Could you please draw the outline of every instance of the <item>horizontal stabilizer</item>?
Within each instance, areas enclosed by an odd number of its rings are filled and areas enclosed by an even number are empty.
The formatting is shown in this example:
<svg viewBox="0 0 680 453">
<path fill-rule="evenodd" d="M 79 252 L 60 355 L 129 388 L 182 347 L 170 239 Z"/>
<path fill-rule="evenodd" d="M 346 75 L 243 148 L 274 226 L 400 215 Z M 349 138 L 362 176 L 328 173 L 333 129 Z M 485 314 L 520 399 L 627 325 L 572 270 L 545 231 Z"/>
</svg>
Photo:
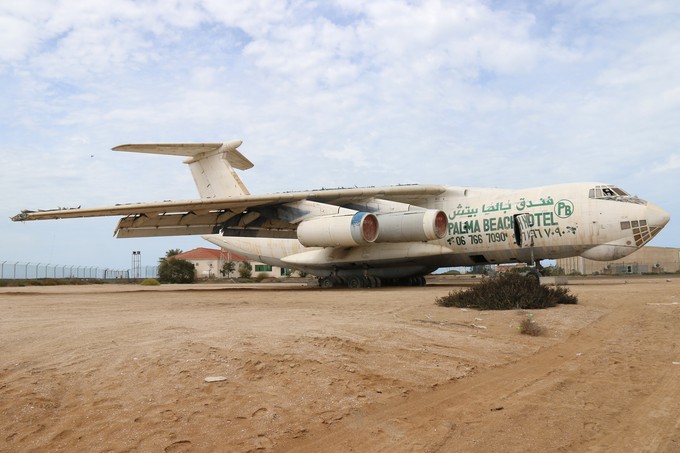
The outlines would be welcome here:
<svg viewBox="0 0 680 453">
<path fill-rule="evenodd" d="M 120 145 L 113 148 L 114 151 L 120 151 L 141 153 L 160 154 L 190 157 L 191 159 L 186 163 L 190 163 L 215 154 L 224 154 L 225 159 L 235 168 L 241 170 L 246 170 L 253 167 L 253 164 L 236 149 L 243 143 L 240 139 L 227 142 L 221 143 L 196 143 L 174 144 L 130 144 Z"/>
</svg>

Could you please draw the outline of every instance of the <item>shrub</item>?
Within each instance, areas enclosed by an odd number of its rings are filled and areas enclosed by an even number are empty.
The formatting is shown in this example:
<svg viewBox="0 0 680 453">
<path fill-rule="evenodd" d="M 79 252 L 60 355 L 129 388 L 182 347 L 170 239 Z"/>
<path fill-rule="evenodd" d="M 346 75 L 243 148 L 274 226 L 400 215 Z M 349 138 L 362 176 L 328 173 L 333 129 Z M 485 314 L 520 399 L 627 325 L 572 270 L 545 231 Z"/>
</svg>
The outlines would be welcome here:
<svg viewBox="0 0 680 453">
<path fill-rule="evenodd" d="M 187 260 L 170 258 L 168 259 L 162 259 L 159 264 L 158 274 L 160 282 L 165 283 L 193 283 L 195 276 L 195 269 L 193 264 Z"/>
<path fill-rule="evenodd" d="M 519 329 L 521 334 L 524 334 L 532 336 L 541 336 L 544 332 L 543 328 L 533 321 L 532 317 L 525 317 L 520 323 Z"/>
<path fill-rule="evenodd" d="M 240 278 L 251 278 L 252 274 L 252 267 L 251 263 L 246 261 L 242 261 L 239 266 L 238 271 Z"/>
<path fill-rule="evenodd" d="M 578 299 L 563 287 L 549 287 L 538 284 L 534 278 L 512 273 L 504 273 L 495 278 L 487 280 L 474 287 L 464 291 L 450 293 L 446 296 L 436 299 L 435 303 L 440 306 L 449 307 L 472 308 L 483 310 L 534 309 L 539 309 L 553 307 L 558 304 L 576 304 Z"/>
<path fill-rule="evenodd" d="M 160 285 L 160 283 L 157 279 L 153 278 L 147 278 L 140 283 L 140 285 L 145 286 L 156 286 Z"/>
</svg>

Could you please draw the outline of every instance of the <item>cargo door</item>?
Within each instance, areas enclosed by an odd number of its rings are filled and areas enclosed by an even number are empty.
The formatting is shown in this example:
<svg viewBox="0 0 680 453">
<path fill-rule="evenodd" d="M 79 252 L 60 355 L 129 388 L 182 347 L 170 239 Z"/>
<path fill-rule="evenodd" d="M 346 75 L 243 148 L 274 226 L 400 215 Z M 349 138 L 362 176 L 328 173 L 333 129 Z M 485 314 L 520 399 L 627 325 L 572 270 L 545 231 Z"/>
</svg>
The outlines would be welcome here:
<svg viewBox="0 0 680 453">
<path fill-rule="evenodd" d="M 533 226 L 533 217 L 530 213 L 514 214 L 514 227 L 515 243 L 520 247 L 533 247 L 534 243 L 531 229 Z"/>
</svg>

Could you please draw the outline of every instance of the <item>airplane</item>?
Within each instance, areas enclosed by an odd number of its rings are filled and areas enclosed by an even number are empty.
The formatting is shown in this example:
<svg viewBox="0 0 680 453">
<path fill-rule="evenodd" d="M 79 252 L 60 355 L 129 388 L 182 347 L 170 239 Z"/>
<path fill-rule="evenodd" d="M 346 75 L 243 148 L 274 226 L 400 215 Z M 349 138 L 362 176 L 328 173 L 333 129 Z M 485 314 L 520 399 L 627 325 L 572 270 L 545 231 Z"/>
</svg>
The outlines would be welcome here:
<svg viewBox="0 0 680 453">
<path fill-rule="evenodd" d="M 251 169 L 254 165 L 237 150 L 242 140 L 220 143 L 154 144 L 131 144 L 114 147 L 115 151 L 159 154 L 185 157 L 201 199 L 128 204 L 91 208 L 22 211 L 11 219 L 15 221 L 111 216 L 121 216 L 114 233 L 119 238 L 197 235 L 216 245 L 265 264 L 299 270 L 318 277 L 321 288 L 345 286 L 353 288 L 389 285 L 421 286 L 425 284 L 425 276 L 439 268 L 510 263 L 528 263 L 540 267 L 540 260 L 578 256 L 601 261 L 611 261 L 627 256 L 651 240 L 671 219 L 666 211 L 611 184 L 592 182 L 550 185 L 519 190 L 417 184 L 380 187 L 347 188 L 251 195 L 235 171 Z"/>
</svg>

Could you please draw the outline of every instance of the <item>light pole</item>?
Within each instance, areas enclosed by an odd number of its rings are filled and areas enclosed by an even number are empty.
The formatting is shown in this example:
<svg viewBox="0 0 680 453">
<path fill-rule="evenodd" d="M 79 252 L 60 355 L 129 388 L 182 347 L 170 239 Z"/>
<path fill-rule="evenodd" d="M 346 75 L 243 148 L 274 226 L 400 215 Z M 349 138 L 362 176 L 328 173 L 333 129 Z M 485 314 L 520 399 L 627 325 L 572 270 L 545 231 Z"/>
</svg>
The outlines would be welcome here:
<svg viewBox="0 0 680 453">
<path fill-rule="evenodd" d="M 140 278 L 141 264 L 141 251 L 132 251 L 132 265 L 131 274 L 132 274 L 131 278 L 136 278 L 136 279 Z"/>
</svg>

